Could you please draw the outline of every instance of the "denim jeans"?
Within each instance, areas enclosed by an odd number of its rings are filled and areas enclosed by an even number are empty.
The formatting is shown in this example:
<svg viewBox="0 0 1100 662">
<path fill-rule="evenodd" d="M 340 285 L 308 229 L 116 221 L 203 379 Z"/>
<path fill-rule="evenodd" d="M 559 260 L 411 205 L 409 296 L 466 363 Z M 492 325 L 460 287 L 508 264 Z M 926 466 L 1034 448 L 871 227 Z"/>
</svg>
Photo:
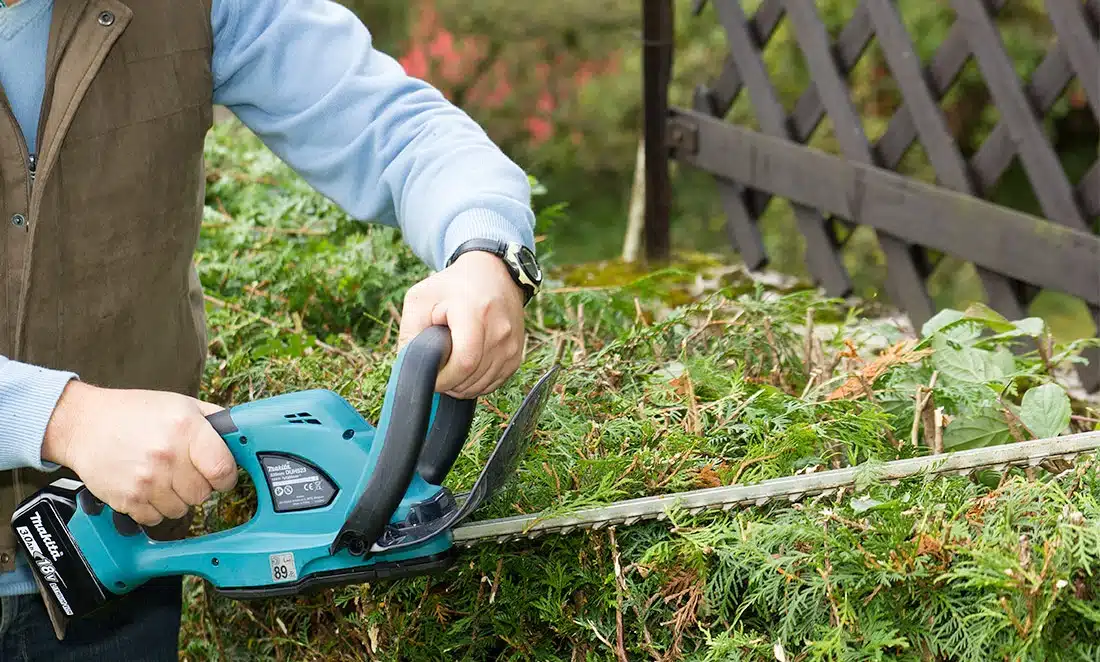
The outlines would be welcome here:
<svg viewBox="0 0 1100 662">
<path fill-rule="evenodd" d="M 68 623 L 65 639 L 58 641 L 40 596 L 36 594 L 0 598 L 0 662 L 94 662 L 104 661 L 139 662 L 178 662 L 178 641 L 181 615 L 182 581 L 176 577 L 149 582 L 102 612 Z"/>
</svg>

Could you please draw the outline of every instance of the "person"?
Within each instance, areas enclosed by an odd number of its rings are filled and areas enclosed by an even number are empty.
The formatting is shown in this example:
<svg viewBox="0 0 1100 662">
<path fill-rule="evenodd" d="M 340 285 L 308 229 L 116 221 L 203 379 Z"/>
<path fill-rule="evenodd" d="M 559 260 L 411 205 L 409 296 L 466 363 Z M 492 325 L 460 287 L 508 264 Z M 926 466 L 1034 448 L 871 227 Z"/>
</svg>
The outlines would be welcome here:
<svg viewBox="0 0 1100 662">
<path fill-rule="evenodd" d="M 454 347 L 436 382 L 438 391 L 466 399 L 495 390 L 517 370 L 522 359 L 524 306 L 539 285 L 528 179 L 479 126 L 435 88 L 406 74 L 395 59 L 375 48 L 369 29 L 346 7 L 329 0 L 0 0 L 0 214 L 0 275 L 0 513 L 8 522 L 17 503 L 69 470 L 101 500 L 150 528 L 155 537 L 183 536 L 189 508 L 235 485 L 236 467 L 224 443 L 204 417 L 221 408 L 198 399 L 206 352 L 202 291 L 192 262 L 204 203 L 203 143 L 217 105 L 225 106 L 312 186 L 358 220 L 399 226 L 403 239 L 434 272 L 409 290 L 402 308 L 400 343 L 432 324 L 448 325 Z M 0 528 L 0 660 L 177 660 L 181 608 L 181 580 L 149 582 L 127 604 L 95 620 L 70 623 L 65 639 L 58 641 L 8 525 Z"/>
</svg>

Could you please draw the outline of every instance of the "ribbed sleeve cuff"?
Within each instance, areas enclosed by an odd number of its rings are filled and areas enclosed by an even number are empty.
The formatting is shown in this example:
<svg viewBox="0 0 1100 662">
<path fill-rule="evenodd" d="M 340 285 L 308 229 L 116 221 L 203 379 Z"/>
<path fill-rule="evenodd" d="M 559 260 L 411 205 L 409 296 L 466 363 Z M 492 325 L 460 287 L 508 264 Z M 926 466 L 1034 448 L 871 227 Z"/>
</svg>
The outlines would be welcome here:
<svg viewBox="0 0 1100 662">
<path fill-rule="evenodd" d="M 10 360 L 3 365 L 2 381 L 0 381 L 0 467 L 27 467 L 41 471 L 54 471 L 59 465 L 42 460 L 41 448 L 47 426 L 62 392 L 70 380 L 78 377 L 72 372 L 52 370 Z"/>
<path fill-rule="evenodd" d="M 448 259 L 461 244 L 470 239 L 492 239 L 520 243 L 534 251 L 533 235 L 529 231 L 523 232 L 518 224 L 499 213 L 488 209 L 476 208 L 461 213 L 452 220 L 445 234 L 438 269 L 444 268 Z"/>
</svg>

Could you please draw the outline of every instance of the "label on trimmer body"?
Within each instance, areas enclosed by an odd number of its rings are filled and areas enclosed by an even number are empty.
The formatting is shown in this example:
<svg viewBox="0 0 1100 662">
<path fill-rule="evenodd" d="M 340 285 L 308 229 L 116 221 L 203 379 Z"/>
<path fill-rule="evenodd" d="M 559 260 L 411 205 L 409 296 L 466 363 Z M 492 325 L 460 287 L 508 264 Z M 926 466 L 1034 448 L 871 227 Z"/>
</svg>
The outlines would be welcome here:
<svg viewBox="0 0 1100 662">
<path fill-rule="evenodd" d="M 295 581 L 297 578 L 297 573 L 294 556 L 293 552 L 284 552 L 286 553 L 272 554 L 269 557 L 271 572 L 271 578 L 273 582 L 280 582 Z"/>
<path fill-rule="evenodd" d="M 286 455 L 272 453 L 257 455 L 267 480 L 273 506 L 276 512 L 298 511 L 327 506 L 335 496 L 336 488 L 330 479 L 317 468 L 303 460 Z"/>
</svg>

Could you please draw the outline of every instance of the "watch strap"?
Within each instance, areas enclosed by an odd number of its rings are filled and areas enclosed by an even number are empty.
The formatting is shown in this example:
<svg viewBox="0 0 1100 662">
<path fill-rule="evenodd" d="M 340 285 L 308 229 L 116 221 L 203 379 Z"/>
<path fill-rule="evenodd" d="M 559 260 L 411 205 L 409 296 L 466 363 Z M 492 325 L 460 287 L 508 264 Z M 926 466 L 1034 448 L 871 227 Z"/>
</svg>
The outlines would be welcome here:
<svg viewBox="0 0 1100 662">
<path fill-rule="evenodd" d="M 532 299 L 538 287 L 538 282 L 533 281 L 530 275 L 526 273 L 523 267 L 515 256 L 509 255 L 509 248 L 514 245 L 501 240 L 481 238 L 475 238 L 465 241 L 457 247 L 445 265 L 449 267 L 462 254 L 473 251 L 483 251 L 495 255 L 503 261 L 512 279 L 524 294 L 524 306 Z"/>
</svg>

